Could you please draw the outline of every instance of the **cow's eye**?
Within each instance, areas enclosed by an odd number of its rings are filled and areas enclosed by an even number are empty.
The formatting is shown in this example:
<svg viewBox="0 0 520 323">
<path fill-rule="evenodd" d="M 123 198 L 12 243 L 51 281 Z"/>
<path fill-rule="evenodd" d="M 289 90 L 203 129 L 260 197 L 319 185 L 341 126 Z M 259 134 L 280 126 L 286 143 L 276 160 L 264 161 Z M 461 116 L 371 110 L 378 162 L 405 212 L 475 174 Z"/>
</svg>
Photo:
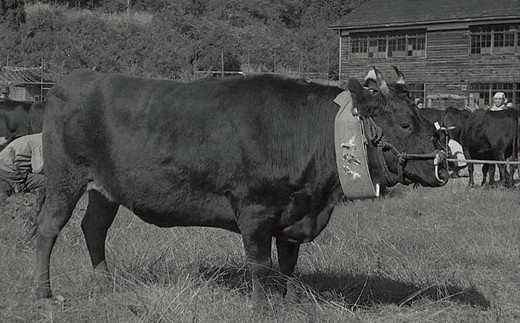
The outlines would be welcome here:
<svg viewBox="0 0 520 323">
<path fill-rule="evenodd" d="M 402 128 L 407 130 L 411 127 L 410 126 L 408 122 L 402 122 L 400 125 Z"/>
</svg>

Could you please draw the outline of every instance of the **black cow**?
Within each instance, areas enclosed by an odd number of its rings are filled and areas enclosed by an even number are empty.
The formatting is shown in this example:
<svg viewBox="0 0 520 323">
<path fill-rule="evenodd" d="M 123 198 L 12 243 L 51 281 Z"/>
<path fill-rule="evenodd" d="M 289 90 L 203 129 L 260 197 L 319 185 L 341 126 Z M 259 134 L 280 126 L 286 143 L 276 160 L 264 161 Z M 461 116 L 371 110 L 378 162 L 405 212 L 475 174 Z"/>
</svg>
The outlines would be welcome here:
<svg viewBox="0 0 520 323">
<path fill-rule="evenodd" d="M 462 130 L 464 124 L 471 114 L 471 111 L 467 109 L 459 109 L 452 107 L 448 107 L 442 111 L 440 123 L 441 128 L 438 132 L 439 136 L 438 137 L 440 142 L 446 143 L 450 139 L 457 141 L 459 143 L 461 143 L 460 134 Z M 458 178 L 459 174 L 459 170 L 464 167 L 458 167 L 456 163 L 449 162 L 449 166 L 453 171 L 453 176 Z"/>
<path fill-rule="evenodd" d="M 440 125 L 446 129 L 449 139 L 452 139 L 460 143 L 460 136 L 463 126 L 471 114 L 472 112 L 467 109 L 459 109 L 452 107 L 448 107 L 442 112 Z"/>
<path fill-rule="evenodd" d="M 33 102 L 9 100 L 0 100 L 0 151 L 9 143 L 16 138 L 29 134 L 37 133 L 42 131 L 43 115 L 45 104 L 43 101 L 39 102 Z"/>
<path fill-rule="evenodd" d="M 436 122 L 440 124 L 442 116 L 443 110 L 441 110 L 433 108 L 423 108 L 419 110 L 422 116 L 422 117 L 432 124 L 435 124 Z"/>
<path fill-rule="evenodd" d="M 300 244 L 314 239 L 327 224 L 334 206 L 342 196 L 335 159 L 334 134 L 334 120 L 339 109 L 333 100 L 343 89 L 302 81 L 269 76 L 210 79 L 185 84 L 171 81 L 142 79 L 118 75 L 102 74 L 88 70 L 76 70 L 58 82 L 49 93 L 44 120 L 43 139 L 46 164 L 46 198 L 38 218 L 36 275 L 37 297 L 50 297 L 49 264 L 52 248 L 61 229 L 68 221 L 76 203 L 85 190 L 90 186 L 88 207 L 81 225 L 94 269 L 103 272 L 107 270 L 105 258 L 105 237 L 120 205 L 126 206 L 144 221 L 161 227 L 184 226 L 207 226 L 227 229 L 241 234 L 253 279 L 253 296 L 258 302 L 265 298 L 261 284 L 271 264 L 271 239 L 276 238 L 280 271 L 287 276 L 292 276 L 297 261 Z M 348 82 L 354 105 L 363 118 L 371 117 L 383 131 L 384 135 L 398 150 L 419 153 L 430 153 L 435 149 L 428 139 L 433 133 L 433 127 L 423 122 L 403 85 L 387 85 L 378 70 L 379 91 L 370 92 L 353 79 Z M 442 186 L 448 177 L 446 170 L 441 170 L 441 182 L 435 178 L 432 160 L 412 160 L 404 165 L 404 178 L 429 186 Z M 399 167 L 396 153 L 388 149 L 384 154 L 389 170 L 396 173 Z M 285 291 L 289 298 L 295 295 L 290 283 Z"/>
<path fill-rule="evenodd" d="M 438 129 L 437 130 L 432 138 L 437 148 L 447 150 L 448 141 L 452 139 L 460 143 L 460 132 L 465 121 L 472 111 L 466 109 L 460 110 L 453 107 L 448 107 L 443 110 L 428 108 L 420 109 L 422 117 L 432 124 L 437 124 Z M 452 177 L 459 177 L 458 173 L 461 168 L 457 166 L 457 164 L 453 162 L 449 162 L 448 165 L 450 170 L 452 170 Z"/>
<path fill-rule="evenodd" d="M 460 134 L 461 143 L 463 147 L 466 158 L 469 159 L 494 160 L 503 161 L 510 157 L 512 161 L 517 161 L 518 131 L 518 114 L 514 109 L 510 109 L 499 111 L 493 111 L 478 109 L 471 114 L 465 123 Z M 513 177 L 515 166 L 511 166 L 511 173 L 508 172 L 505 165 L 499 165 L 500 179 L 500 184 L 507 187 L 513 185 Z M 483 179 L 482 184 L 486 184 L 486 175 L 490 167 L 494 167 L 494 165 L 484 164 L 482 168 L 483 174 Z M 473 187 L 473 164 L 470 163 L 468 167 L 470 179 L 468 185 Z"/>
</svg>

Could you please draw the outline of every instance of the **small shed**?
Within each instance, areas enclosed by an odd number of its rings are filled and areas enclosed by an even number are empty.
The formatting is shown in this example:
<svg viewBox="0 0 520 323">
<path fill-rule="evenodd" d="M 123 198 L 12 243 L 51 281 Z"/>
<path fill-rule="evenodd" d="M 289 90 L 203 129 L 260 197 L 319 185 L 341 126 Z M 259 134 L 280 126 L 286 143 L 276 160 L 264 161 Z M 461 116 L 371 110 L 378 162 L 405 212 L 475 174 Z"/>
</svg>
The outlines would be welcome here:
<svg viewBox="0 0 520 323">
<path fill-rule="evenodd" d="M 0 88 L 8 87 L 10 92 L 9 96 L 11 100 L 28 101 L 39 101 L 44 100 L 47 93 L 54 84 L 53 78 L 50 73 L 46 72 L 40 68 L 33 68 L 19 67 L 5 66 L 0 68 Z"/>
</svg>

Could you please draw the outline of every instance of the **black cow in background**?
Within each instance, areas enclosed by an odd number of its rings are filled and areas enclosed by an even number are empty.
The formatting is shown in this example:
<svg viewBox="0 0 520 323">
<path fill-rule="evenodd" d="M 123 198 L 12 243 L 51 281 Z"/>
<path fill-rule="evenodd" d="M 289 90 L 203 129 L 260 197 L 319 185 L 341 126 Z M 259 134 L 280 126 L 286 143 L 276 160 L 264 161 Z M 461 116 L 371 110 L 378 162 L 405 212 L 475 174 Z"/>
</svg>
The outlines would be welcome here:
<svg viewBox="0 0 520 323">
<path fill-rule="evenodd" d="M 442 110 L 431 108 L 424 108 L 420 110 L 422 117 L 432 124 L 436 125 L 437 130 L 432 139 L 438 149 L 448 150 L 448 141 L 451 139 L 457 141 L 460 145 L 460 132 L 464 123 L 471 113 L 471 111 L 466 109 L 461 110 L 453 107 L 447 107 L 446 109 Z M 459 177 L 459 170 L 465 167 L 458 167 L 457 163 L 449 162 L 448 164 L 452 177 Z"/>
<path fill-rule="evenodd" d="M 45 102 L 43 101 L 38 102 L 18 101 L 8 99 L 4 100 L 0 100 L 0 151 L 8 144 L 15 139 L 22 136 L 30 134 L 42 132 L 43 117 L 45 106 Z"/>
<path fill-rule="evenodd" d="M 510 109 L 499 111 L 492 111 L 477 108 L 468 118 L 464 124 L 460 135 L 461 143 L 464 149 L 464 153 L 467 159 L 475 159 L 504 161 L 511 156 L 511 161 L 516 161 L 518 153 L 518 112 L 514 109 Z M 511 165 L 510 172 L 508 172 L 506 165 L 499 165 L 500 179 L 500 184 L 509 187 L 513 185 L 513 176 L 516 166 Z M 486 184 L 486 176 L 490 168 L 495 165 L 485 164 L 482 166 L 483 172 L 483 179 L 482 184 Z M 474 166 L 470 163 L 468 167 L 470 179 L 468 185 L 474 186 L 473 176 Z"/>
<path fill-rule="evenodd" d="M 472 112 L 467 109 L 459 109 L 452 107 L 448 107 L 442 112 L 440 125 L 445 128 L 449 138 L 461 143 L 460 136 L 463 126 L 471 114 Z"/>
<path fill-rule="evenodd" d="M 455 141 L 461 144 L 460 134 L 465 123 L 471 114 L 471 111 L 467 109 L 459 109 L 452 107 L 448 107 L 442 111 L 441 117 L 440 124 L 441 129 L 437 131 L 438 136 L 438 140 L 443 143 L 447 143 L 450 139 Z M 459 171 L 467 166 L 459 167 L 457 162 L 450 162 L 449 166 L 453 171 L 453 177 L 459 177 Z"/>
<path fill-rule="evenodd" d="M 421 114 L 426 120 L 432 124 L 435 124 L 437 121 L 440 125 L 442 116 L 443 110 L 441 110 L 433 108 L 421 108 L 423 109 L 419 109 L 419 110 Z"/>
</svg>

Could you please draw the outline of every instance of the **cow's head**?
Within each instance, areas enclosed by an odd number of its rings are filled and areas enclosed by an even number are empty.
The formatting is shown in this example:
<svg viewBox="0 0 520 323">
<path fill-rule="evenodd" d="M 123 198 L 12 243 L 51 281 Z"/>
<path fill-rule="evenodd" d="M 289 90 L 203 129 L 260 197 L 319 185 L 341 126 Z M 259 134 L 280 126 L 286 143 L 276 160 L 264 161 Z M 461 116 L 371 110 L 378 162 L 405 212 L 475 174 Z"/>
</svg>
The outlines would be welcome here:
<svg viewBox="0 0 520 323">
<path fill-rule="evenodd" d="M 433 159 L 412 159 L 403 163 L 399 162 L 398 153 L 415 154 L 433 154 L 436 150 L 431 140 L 435 127 L 421 118 L 418 110 L 410 96 L 404 80 L 404 75 L 396 68 L 399 78 L 395 84 L 387 84 L 381 72 L 374 67 L 376 79 L 373 85 L 369 88 L 364 87 L 355 79 L 350 79 L 347 85 L 353 100 L 353 109 L 363 119 L 369 120 L 370 117 L 382 132 L 385 141 L 397 149 L 383 149 L 383 155 L 386 166 L 382 165 L 378 152 L 377 143 L 381 146 L 381 142 L 374 141 L 369 145 L 368 154 L 372 170 L 381 183 L 385 183 L 385 166 L 391 174 L 397 176 L 401 170 L 404 176 L 404 183 L 418 183 L 424 186 L 440 186 L 446 183 L 448 176 L 447 170 L 441 167 L 437 177 Z M 387 181 L 386 186 L 395 184 Z M 374 129 L 364 129 L 368 132 Z"/>
</svg>

